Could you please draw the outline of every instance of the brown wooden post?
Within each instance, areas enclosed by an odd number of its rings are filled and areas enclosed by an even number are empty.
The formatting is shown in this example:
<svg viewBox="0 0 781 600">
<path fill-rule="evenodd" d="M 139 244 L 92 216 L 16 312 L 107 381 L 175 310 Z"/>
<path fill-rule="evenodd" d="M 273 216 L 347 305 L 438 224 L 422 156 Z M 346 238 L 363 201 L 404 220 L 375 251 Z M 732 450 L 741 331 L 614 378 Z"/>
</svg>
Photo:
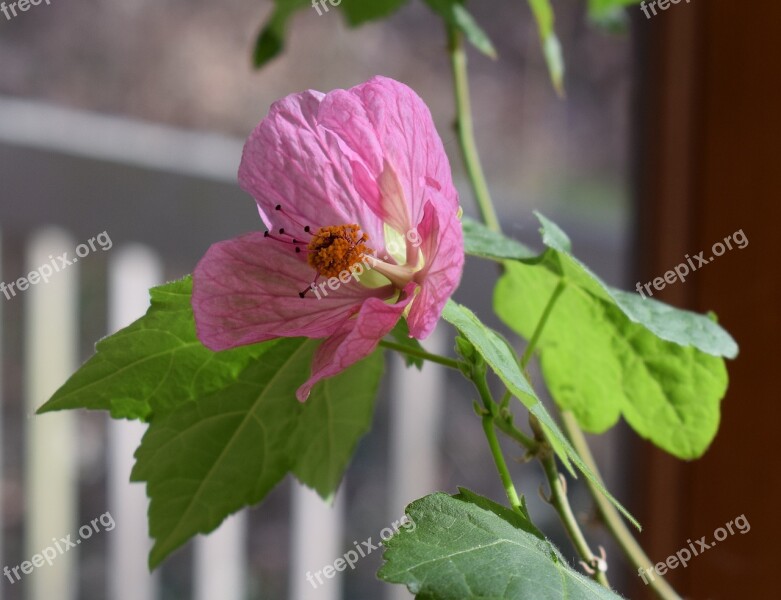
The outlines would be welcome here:
<svg viewBox="0 0 781 600">
<path fill-rule="evenodd" d="M 640 516 L 647 529 L 641 537 L 652 559 L 658 562 L 705 535 L 710 543 L 715 530 L 744 513 L 752 528 L 748 533 L 731 535 L 671 574 L 670 581 L 689 599 L 775 598 L 779 571 L 776 561 L 781 538 L 779 458 L 776 443 L 781 422 L 778 357 L 781 338 L 781 116 L 781 4 L 774 2 L 741 2 L 737 0 L 694 0 L 680 3 L 648 20 L 641 16 L 639 30 L 644 54 L 645 74 L 640 88 L 637 177 L 638 280 L 646 282 L 683 262 L 685 254 L 711 256 L 711 245 L 742 229 L 750 243 L 744 250 L 732 249 L 691 275 L 687 281 L 669 286 L 660 295 L 666 302 L 700 311 L 713 310 L 742 347 L 739 359 L 728 363 L 731 380 L 718 437 L 704 458 L 688 464 L 674 460 L 641 441 L 637 445 L 642 456 L 636 475 Z M 639 579 L 632 598 L 651 597 Z"/>
</svg>

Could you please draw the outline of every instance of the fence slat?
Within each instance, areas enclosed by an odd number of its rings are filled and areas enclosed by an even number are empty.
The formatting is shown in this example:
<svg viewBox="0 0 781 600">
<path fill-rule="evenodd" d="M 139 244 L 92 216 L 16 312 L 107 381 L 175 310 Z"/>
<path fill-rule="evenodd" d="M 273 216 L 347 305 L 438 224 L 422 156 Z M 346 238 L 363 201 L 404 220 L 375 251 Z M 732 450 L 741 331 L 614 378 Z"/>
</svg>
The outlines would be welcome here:
<svg viewBox="0 0 781 600">
<path fill-rule="evenodd" d="M 1 408 L 5 406 L 4 399 L 4 389 L 3 370 L 5 353 L 4 352 L 5 344 L 3 335 L 3 319 L 4 305 L 7 300 L 4 296 L 0 296 L 0 482 L 4 482 L 3 465 L 3 446 L 4 442 L 3 431 L 3 409 Z M 5 560 L 3 532 L 4 528 L 0 527 L 0 564 L 6 567 L 7 563 Z M 2 265 L 2 231 L 0 228 L 0 281 L 4 281 L 4 277 Z M 0 515 L 4 514 L 2 500 L 2 496 L 0 493 Z M 2 591 L 0 591 L 0 600 L 3 596 Z"/>
<path fill-rule="evenodd" d="M 332 565 L 345 551 L 343 544 L 344 504 L 341 492 L 337 493 L 333 505 L 325 502 L 312 490 L 294 481 L 292 492 L 292 538 L 290 572 L 290 600 L 339 600 L 342 596 L 342 573 L 337 573 L 333 579 L 326 579 L 321 575 L 322 584 L 314 583 L 307 579 L 307 573 L 312 573 L 312 578 L 327 565 Z"/>
<path fill-rule="evenodd" d="M 109 436 L 108 495 L 109 509 L 116 524 L 109 541 L 109 560 L 107 580 L 109 589 L 109 597 L 113 600 L 151 600 L 157 596 L 157 577 L 149 574 L 147 557 L 151 544 L 148 534 L 147 516 L 148 502 L 143 484 L 131 484 L 129 480 L 134 461 L 133 456 L 146 428 L 142 423 L 109 419 L 108 428 Z M 144 314 L 149 304 L 148 288 L 159 284 L 163 279 L 161 262 L 154 253 L 142 246 L 135 245 L 114 251 L 109 264 L 109 332 L 116 332 Z"/>
<path fill-rule="evenodd" d="M 389 507 L 388 524 L 403 516 L 405 506 L 414 500 L 438 489 L 440 466 L 439 441 L 440 424 L 443 417 L 443 403 L 445 392 L 445 369 L 427 362 L 420 372 L 415 368 L 407 368 L 400 357 L 393 356 L 392 393 L 390 403 L 390 458 Z M 444 352 L 445 346 L 443 332 L 439 328 L 424 345 L 433 353 L 440 354 Z M 386 586 L 385 597 L 389 600 L 408 600 L 412 597 L 403 585 Z"/>
<path fill-rule="evenodd" d="M 34 417 L 34 412 L 72 373 L 77 363 L 77 266 L 70 266 L 53 275 L 48 283 L 41 282 L 16 295 L 24 299 L 27 315 L 25 323 L 27 344 L 24 377 L 28 418 L 26 442 L 26 560 L 54 544 L 53 539 L 71 535 L 78 538 L 76 463 L 77 426 L 76 415 L 69 411 Z M 24 576 L 24 584 L 31 600 L 73 600 L 77 597 L 76 584 L 77 550 L 70 549 L 57 557 L 52 566 L 45 565 Z M 56 229 L 48 229 L 35 234 L 28 245 L 26 261 L 30 271 L 52 262 L 52 257 L 73 249 L 75 244 L 68 234 Z"/>
<path fill-rule="evenodd" d="M 246 584 L 246 534 L 247 524 L 246 513 L 242 512 L 227 518 L 217 530 L 208 536 L 199 536 L 195 543 L 194 576 L 194 600 L 243 600 L 247 599 Z"/>
</svg>

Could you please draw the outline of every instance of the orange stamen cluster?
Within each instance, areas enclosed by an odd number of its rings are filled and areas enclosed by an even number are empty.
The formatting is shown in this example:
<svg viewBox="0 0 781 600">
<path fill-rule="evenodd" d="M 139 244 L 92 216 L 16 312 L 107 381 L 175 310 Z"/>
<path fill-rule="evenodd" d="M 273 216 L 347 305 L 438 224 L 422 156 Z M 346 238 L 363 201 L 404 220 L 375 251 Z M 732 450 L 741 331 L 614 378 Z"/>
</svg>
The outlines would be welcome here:
<svg viewBox="0 0 781 600">
<path fill-rule="evenodd" d="M 368 235 L 360 232 L 360 227 L 356 224 L 321 227 L 314 235 L 308 246 L 308 264 L 324 277 L 335 277 L 361 261 L 365 255 L 369 255 L 375 252 L 365 244 L 369 239 Z"/>
</svg>

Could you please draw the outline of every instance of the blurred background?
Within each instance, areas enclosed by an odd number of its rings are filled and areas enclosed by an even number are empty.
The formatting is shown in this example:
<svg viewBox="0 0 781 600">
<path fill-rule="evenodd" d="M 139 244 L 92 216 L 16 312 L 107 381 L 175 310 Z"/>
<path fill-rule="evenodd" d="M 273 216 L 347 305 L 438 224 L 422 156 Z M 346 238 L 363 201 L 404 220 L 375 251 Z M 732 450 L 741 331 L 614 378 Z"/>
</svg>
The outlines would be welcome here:
<svg viewBox="0 0 781 600">
<path fill-rule="evenodd" d="M 408 83 L 429 103 L 451 160 L 466 213 L 476 216 L 453 129 L 454 107 L 443 25 L 421 2 L 413 2 L 387 21 L 349 30 L 338 11 L 303 10 L 293 21 L 286 54 L 259 72 L 251 70 L 250 51 L 271 2 L 180 0 L 83 0 L 77 4 L 51 0 L 0 24 L 0 281 L 11 281 L 105 231 L 111 240 L 51 280 L 8 300 L 0 296 L 2 355 L 0 433 L 0 566 L 16 566 L 58 538 L 110 510 L 117 525 L 14 583 L 2 578 L 1 599 L 144 600 L 159 599 L 409 599 L 409 593 L 375 581 L 379 550 L 315 590 L 304 573 L 316 571 L 400 518 L 407 503 L 429 492 L 463 485 L 500 501 L 504 497 L 471 407 L 470 389 L 453 374 L 427 368 L 420 374 L 391 359 L 372 431 L 363 439 L 332 507 L 288 480 L 265 501 L 176 553 L 152 578 L 147 575 L 144 488 L 126 483 L 141 428 L 94 413 L 31 415 L 93 350 L 94 341 L 144 314 L 148 286 L 188 274 L 211 243 L 261 227 L 253 201 L 237 188 L 236 175 L 243 140 L 277 98 L 304 89 L 347 88 L 380 73 Z M 743 348 L 725 404 L 726 421 L 710 456 L 691 467 L 661 456 L 620 425 L 593 445 L 608 486 L 648 527 L 642 539 L 658 561 L 744 512 L 755 528 L 674 575 L 673 582 L 690 598 L 771 597 L 767 551 L 779 526 L 762 479 L 773 466 L 754 463 L 778 410 L 763 350 L 778 331 L 778 269 L 769 228 L 778 216 L 777 179 L 778 92 L 762 86 L 765 77 L 778 75 L 777 8 L 762 7 L 775 14 L 738 15 L 737 3 L 680 5 L 649 22 L 636 7 L 628 8 L 624 26 L 610 31 L 588 23 L 585 1 L 556 2 L 557 30 L 567 63 L 566 100 L 557 98 L 549 81 L 534 23 L 525 2 L 482 0 L 469 8 L 498 46 L 498 61 L 471 54 L 471 78 L 477 139 L 505 233 L 539 247 L 532 210 L 541 210 L 571 234 L 577 254 L 611 284 L 630 289 L 742 227 L 751 243 L 744 252 L 728 254 L 696 278 L 672 288 L 665 299 L 679 306 L 716 311 Z M 603 534 L 584 488 L 571 481 L 573 504 L 587 522 L 587 535 L 608 548 L 612 583 L 628 598 L 650 597 Z M 536 466 L 516 464 L 512 470 L 538 524 L 576 564 L 574 553 L 549 509 L 534 493 L 541 481 Z M 487 290 L 497 273 L 471 260 L 457 297 L 495 327 Z M 431 348 L 450 353 L 444 328 L 428 342 Z M 749 428 L 748 413 L 765 415 Z"/>
</svg>

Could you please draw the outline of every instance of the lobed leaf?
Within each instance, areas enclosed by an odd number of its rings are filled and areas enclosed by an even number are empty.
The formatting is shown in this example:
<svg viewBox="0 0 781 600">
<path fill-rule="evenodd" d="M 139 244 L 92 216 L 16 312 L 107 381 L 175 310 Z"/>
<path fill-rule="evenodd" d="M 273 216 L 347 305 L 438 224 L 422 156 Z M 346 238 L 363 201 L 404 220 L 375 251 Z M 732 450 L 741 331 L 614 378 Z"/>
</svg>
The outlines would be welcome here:
<svg viewBox="0 0 781 600">
<path fill-rule="evenodd" d="M 235 381 L 207 397 L 182 405 L 163 417 L 153 419 L 137 453 L 131 480 L 146 482 L 150 505 L 149 512 L 150 534 L 156 540 L 148 561 L 152 568 L 197 533 L 210 533 L 228 516 L 244 507 L 259 503 L 290 471 L 325 498 L 330 498 L 335 491 L 358 440 L 369 428 L 383 364 L 382 353 L 378 352 L 339 375 L 316 385 L 306 404 L 296 401 L 295 391 L 306 379 L 317 342 L 303 339 L 287 339 L 278 341 L 274 349 L 242 372 Z"/>
<path fill-rule="evenodd" d="M 441 493 L 432 494 L 414 502 L 407 507 L 407 514 L 415 525 L 414 529 L 402 530 L 385 543 L 384 564 L 377 575 L 384 581 L 406 585 L 410 592 L 422 600 L 617 600 L 621 597 L 571 569 L 553 543 L 521 526 L 518 514 L 463 489 L 460 494 L 454 497 Z"/>
<path fill-rule="evenodd" d="M 565 286 L 539 340 L 542 371 L 555 402 L 563 409 L 572 411 L 582 428 L 593 433 L 600 433 L 613 426 L 621 416 L 641 435 L 675 456 L 690 459 L 702 455 L 715 436 L 719 421 L 719 405 L 727 386 L 727 373 L 722 357 L 736 356 L 737 346 L 729 334 L 706 316 L 682 310 L 609 287 L 571 254 L 569 238 L 553 223 L 539 214 L 544 242 L 549 248 L 544 260 L 535 265 L 509 261 L 496 289 L 494 301 L 496 312 L 505 323 L 523 337 L 531 337 L 554 289 L 563 282 Z"/>
<path fill-rule="evenodd" d="M 95 354 L 38 410 L 38 414 L 59 410 L 73 409 L 106 410 L 115 418 L 148 419 L 155 412 L 163 412 L 218 389 L 235 378 L 250 362 L 259 358 L 274 347 L 274 341 L 217 353 L 205 348 L 197 338 L 190 300 L 193 280 L 189 277 L 150 290 L 151 305 L 145 316 L 117 333 L 98 342 Z"/>
</svg>

